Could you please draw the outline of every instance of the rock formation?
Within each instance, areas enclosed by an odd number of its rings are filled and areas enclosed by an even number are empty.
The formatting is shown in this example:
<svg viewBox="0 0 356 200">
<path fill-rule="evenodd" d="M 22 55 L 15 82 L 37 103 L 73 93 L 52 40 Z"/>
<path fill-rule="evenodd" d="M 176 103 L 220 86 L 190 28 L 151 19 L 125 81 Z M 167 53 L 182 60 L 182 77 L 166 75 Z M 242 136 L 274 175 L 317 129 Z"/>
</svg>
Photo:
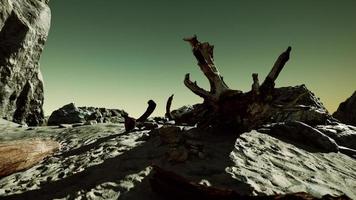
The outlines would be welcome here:
<svg viewBox="0 0 356 200">
<path fill-rule="evenodd" d="M 44 120 L 43 110 L 42 107 L 44 98 L 43 91 L 43 82 L 41 73 L 39 67 L 39 60 L 47 38 L 50 27 L 50 21 L 51 15 L 48 5 L 48 0 L 9 0 L 0 2 L 0 95 L 0 117 L 19 123 L 26 123 L 29 125 L 34 126 L 42 124 Z"/>
<path fill-rule="evenodd" d="M 334 117 L 339 120 L 343 123 L 351 125 L 356 126 L 356 91 L 355 91 L 352 96 L 347 99 L 346 101 L 341 103 L 335 113 L 333 113 L 333 117 Z"/>
<path fill-rule="evenodd" d="M 48 120 L 47 124 L 52 126 L 53 125 L 68 124 L 83 123 L 92 121 L 96 121 L 98 123 L 105 123 L 110 122 L 115 123 L 119 123 L 124 121 L 123 114 L 124 116 L 125 111 L 117 109 L 96 108 L 94 107 L 76 107 L 74 103 L 70 103 L 55 111 L 51 115 Z"/>
</svg>

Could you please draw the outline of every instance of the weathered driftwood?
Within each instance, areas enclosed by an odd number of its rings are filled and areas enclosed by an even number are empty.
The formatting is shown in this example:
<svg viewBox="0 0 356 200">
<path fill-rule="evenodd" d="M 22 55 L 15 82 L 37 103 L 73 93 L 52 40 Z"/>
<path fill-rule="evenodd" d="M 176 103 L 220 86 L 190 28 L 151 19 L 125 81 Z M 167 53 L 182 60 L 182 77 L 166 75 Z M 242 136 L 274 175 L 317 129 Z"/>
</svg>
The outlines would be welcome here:
<svg viewBox="0 0 356 200">
<path fill-rule="evenodd" d="M 156 103 L 152 100 L 149 100 L 148 102 L 148 106 L 144 114 L 137 119 L 136 121 L 139 122 L 145 122 L 148 118 L 154 111 L 156 107 Z"/>
<path fill-rule="evenodd" d="M 198 86 L 196 82 L 191 81 L 189 73 L 185 75 L 184 83 L 193 93 L 203 98 L 204 102 L 200 105 L 196 106 L 194 112 L 188 114 L 194 117 L 198 126 L 205 128 L 210 127 L 215 127 L 233 129 L 244 131 L 255 128 L 269 121 L 274 114 L 285 108 L 274 105 L 274 92 L 275 81 L 288 60 L 289 60 L 291 50 L 291 46 L 279 56 L 269 73 L 260 86 L 257 73 L 253 73 L 253 82 L 251 91 L 245 93 L 239 90 L 230 89 L 225 82 L 214 62 L 213 46 L 206 42 L 202 43 L 198 41 L 197 36 L 183 39 L 191 44 L 193 54 L 198 62 L 198 65 L 208 80 L 210 85 L 210 90 L 208 91 Z M 174 119 L 177 121 L 183 121 L 180 119 Z M 169 106 L 172 101 L 170 99 Z"/>
<path fill-rule="evenodd" d="M 300 192 L 299 193 L 287 194 L 282 195 L 280 194 L 269 196 L 251 196 L 243 195 L 236 191 L 229 189 L 210 186 L 210 187 L 199 184 L 189 180 L 171 171 L 165 170 L 157 166 L 153 166 L 153 174 L 150 180 L 150 184 L 152 189 L 160 198 L 165 199 L 179 200 L 184 199 L 190 199 L 219 200 L 263 200 L 287 200 L 291 199 L 300 200 L 315 200 L 319 199 L 312 196 L 306 193 Z M 344 195 L 339 197 L 333 197 L 329 195 L 325 195 L 320 199 L 329 200 L 346 200 L 351 199 Z"/>
<path fill-rule="evenodd" d="M 40 162 L 44 158 L 50 155 L 60 148 L 60 146 L 58 142 L 48 140 L 32 139 L 23 140 L 9 141 L 0 143 L 0 177 L 9 175 L 16 172 L 29 168 L 35 165 Z"/>
<path fill-rule="evenodd" d="M 125 129 L 126 131 L 130 131 L 136 128 L 137 124 L 143 124 L 149 117 L 154 111 L 156 107 L 156 103 L 152 100 L 149 100 L 148 102 L 148 106 L 145 112 L 137 119 L 128 116 L 128 114 L 127 114 L 123 116 L 125 121 L 124 123 L 125 125 Z"/>
<path fill-rule="evenodd" d="M 169 120 L 173 120 L 173 118 L 171 114 L 171 105 L 173 100 L 174 94 L 172 94 L 168 99 L 166 105 L 166 110 L 165 117 L 169 119 Z"/>
</svg>

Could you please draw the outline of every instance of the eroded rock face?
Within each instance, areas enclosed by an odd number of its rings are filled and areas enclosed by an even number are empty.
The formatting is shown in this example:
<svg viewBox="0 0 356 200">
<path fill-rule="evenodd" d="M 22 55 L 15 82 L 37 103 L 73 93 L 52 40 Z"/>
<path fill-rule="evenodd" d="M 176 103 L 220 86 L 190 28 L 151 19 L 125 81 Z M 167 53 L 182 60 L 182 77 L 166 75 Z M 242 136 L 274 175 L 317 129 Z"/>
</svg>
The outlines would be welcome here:
<svg viewBox="0 0 356 200">
<path fill-rule="evenodd" d="M 120 123 L 124 122 L 123 115 L 126 111 L 115 109 L 98 108 L 92 107 L 75 107 L 74 103 L 70 103 L 55 111 L 51 115 L 48 120 L 48 125 L 72 124 L 79 123 L 83 123 L 91 121 L 95 121 L 98 123 L 105 123 L 109 122 L 114 123 Z"/>
<path fill-rule="evenodd" d="M 44 98 L 43 91 L 43 82 L 41 73 L 39 67 L 39 60 L 49 33 L 51 13 L 48 4 L 48 0 L 9 0 L 0 2 L 0 117 L 19 123 L 26 123 L 29 125 L 34 126 L 42 124 L 44 120 L 43 110 L 42 107 Z"/>
<path fill-rule="evenodd" d="M 356 126 L 356 90 L 351 97 L 350 97 L 344 102 L 340 104 L 336 112 L 334 113 L 333 114 L 333 118 L 334 117 L 339 120 L 343 123 L 351 125 Z"/>
</svg>

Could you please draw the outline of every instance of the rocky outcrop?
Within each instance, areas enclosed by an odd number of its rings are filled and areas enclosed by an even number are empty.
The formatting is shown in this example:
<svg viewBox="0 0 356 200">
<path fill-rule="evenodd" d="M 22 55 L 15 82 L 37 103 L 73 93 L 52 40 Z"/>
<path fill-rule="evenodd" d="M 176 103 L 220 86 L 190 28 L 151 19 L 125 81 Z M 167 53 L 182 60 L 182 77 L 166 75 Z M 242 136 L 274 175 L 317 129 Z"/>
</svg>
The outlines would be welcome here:
<svg viewBox="0 0 356 200">
<path fill-rule="evenodd" d="M 333 117 L 334 117 L 339 120 L 343 123 L 351 125 L 356 126 L 356 91 L 355 91 L 352 96 L 347 99 L 346 101 L 341 103 L 335 113 L 333 113 Z"/>
<path fill-rule="evenodd" d="M 119 123 L 124 122 L 123 116 L 126 111 L 115 109 L 98 108 L 92 107 L 76 107 L 74 103 L 70 103 L 55 111 L 51 115 L 48 120 L 48 125 L 72 124 L 79 123 L 84 123 L 92 121 L 96 121 L 98 123 L 105 123 L 109 122 L 114 123 Z"/>
<path fill-rule="evenodd" d="M 42 106 L 44 98 L 43 93 L 43 82 L 41 73 L 39 67 L 40 56 L 43 50 L 48 34 L 50 27 L 50 20 L 51 16 L 48 4 L 48 0 L 9 0 L 0 2 L 0 117 L 19 123 L 26 123 L 32 126 L 43 124 L 44 118 Z"/>
</svg>

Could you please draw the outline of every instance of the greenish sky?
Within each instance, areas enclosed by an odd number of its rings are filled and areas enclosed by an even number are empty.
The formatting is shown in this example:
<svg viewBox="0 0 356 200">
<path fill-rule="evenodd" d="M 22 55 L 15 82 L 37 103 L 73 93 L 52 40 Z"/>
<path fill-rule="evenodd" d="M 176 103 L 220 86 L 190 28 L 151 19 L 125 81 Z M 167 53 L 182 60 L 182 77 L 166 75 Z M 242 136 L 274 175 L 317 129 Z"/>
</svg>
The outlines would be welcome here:
<svg viewBox="0 0 356 200">
<path fill-rule="evenodd" d="M 291 58 L 277 80 L 277 86 L 292 86 L 303 83 L 319 97 L 331 113 L 337 108 L 338 104 L 352 94 L 356 87 L 356 1 L 352 0 L 337 1 L 333 0 L 297 0 L 293 1 L 277 0 L 262 1 L 258 0 L 222 0 L 218 1 L 202 0 L 183 0 L 175 1 L 159 0 L 50 0 L 52 12 L 52 25 L 50 35 L 41 60 L 41 67 L 45 81 L 45 114 L 49 115 L 52 111 L 70 102 L 74 102 L 79 106 L 98 106 L 124 109 L 136 118 L 146 109 L 148 100 L 153 99 L 158 103 L 155 115 L 163 115 L 166 100 L 171 94 L 175 94 L 173 109 L 186 104 L 199 103 L 201 99 L 189 91 L 183 84 L 184 75 L 189 72 L 192 79 L 197 80 L 200 86 L 208 87 L 208 82 L 198 68 L 189 46 L 181 40 L 196 33 L 202 41 L 208 41 L 215 45 L 215 61 L 230 88 L 248 91 L 252 83 L 251 74 L 256 71 L 262 80 L 270 69 L 278 55 L 290 44 L 293 48 Z"/>
</svg>

